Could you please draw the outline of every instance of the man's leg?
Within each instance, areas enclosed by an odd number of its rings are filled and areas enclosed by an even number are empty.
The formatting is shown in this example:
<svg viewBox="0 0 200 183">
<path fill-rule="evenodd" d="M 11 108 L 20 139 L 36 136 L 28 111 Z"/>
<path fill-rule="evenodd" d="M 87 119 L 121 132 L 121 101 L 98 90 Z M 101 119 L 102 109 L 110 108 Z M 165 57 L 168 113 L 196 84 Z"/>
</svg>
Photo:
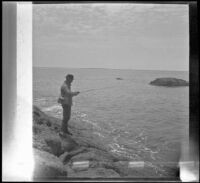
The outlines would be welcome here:
<svg viewBox="0 0 200 183">
<path fill-rule="evenodd" d="M 61 129 L 63 133 L 69 133 L 68 128 L 68 122 L 70 118 L 71 114 L 71 106 L 67 105 L 63 105 L 62 108 L 63 106 L 63 118 L 62 125 Z"/>
</svg>

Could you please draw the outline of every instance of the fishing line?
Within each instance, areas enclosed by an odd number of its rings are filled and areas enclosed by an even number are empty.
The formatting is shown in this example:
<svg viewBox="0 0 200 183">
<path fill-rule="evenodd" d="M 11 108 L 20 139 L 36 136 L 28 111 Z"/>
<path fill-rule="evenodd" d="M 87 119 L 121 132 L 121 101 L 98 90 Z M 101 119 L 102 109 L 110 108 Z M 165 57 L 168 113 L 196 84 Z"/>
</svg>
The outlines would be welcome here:
<svg viewBox="0 0 200 183">
<path fill-rule="evenodd" d="M 115 88 L 115 87 L 120 87 L 120 85 L 117 85 L 117 86 L 116 85 L 113 85 L 113 86 L 103 87 L 103 88 L 94 88 L 95 89 L 83 90 L 83 91 L 81 91 L 80 93 L 87 93 L 92 91 L 104 90 L 104 89 L 108 89 L 108 88 Z M 126 81 L 125 84 L 130 84 L 130 83 L 133 83 L 133 81 L 128 79 L 128 80 L 126 79 Z M 117 82 L 121 83 L 122 81 L 121 80 Z M 128 83 L 126 83 L 128 81 Z M 124 84 L 124 81 L 123 84 Z M 122 79 L 123 80 L 123 79 Z"/>
<path fill-rule="evenodd" d="M 80 93 L 85 93 L 89 92 L 94 91 L 102 90 L 110 88 L 119 87 L 115 85 L 115 86 L 106 87 L 100 88 L 98 88 L 86 90 L 81 91 Z"/>
<path fill-rule="evenodd" d="M 111 86 L 99 88 L 95 88 L 86 90 L 80 91 L 80 94 L 85 93 L 91 92 L 94 91 L 98 91 L 111 88 L 120 87 L 122 86 L 119 85 L 113 85 Z M 124 82 L 126 83 L 123 82 L 123 84 L 128 84 L 132 83 L 132 80 L 127 79 L 125 80 L 129 82 L 128 83 Z M 57 94 L 56 96 L 44 96 L 44 98 L 53 98 L 51 97 L 56 98 L 57 98 Z M 121 82 L 123 81 L 120 80 L 120 81 L 117 82 L 121 84 Z"/>
<path fill-rule="evenodd" d="M 81 91 L 80 93 L 85 93 L 89 92 L 94 91 L 102 90 L 111 88 L 120 87 L 118 84 L 117 86 L 115 85 L 112 86 L 100 88 L 90 89 Z M 130 84 L 130 81 L 129 82 Z"/>
</svg>

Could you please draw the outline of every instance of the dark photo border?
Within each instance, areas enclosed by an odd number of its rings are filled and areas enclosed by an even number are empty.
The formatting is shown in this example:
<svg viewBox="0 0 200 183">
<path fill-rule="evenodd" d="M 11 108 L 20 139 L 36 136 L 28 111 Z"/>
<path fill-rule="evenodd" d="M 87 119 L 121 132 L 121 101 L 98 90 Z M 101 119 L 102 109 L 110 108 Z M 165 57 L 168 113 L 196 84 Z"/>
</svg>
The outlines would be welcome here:
<svg viewBox="0 0 200 183">
<path fill-rule="evenodd" d="M 189 90 L 189 150 L 190 148 L 189 161 L 195 162 L 199 167 L 199 51 L 198 53 L 199 47 L 198 42 L 199 38 L 198 33 L 197 8 L 197 1 L 102 1 L 100 2 L 107 3 L 124 3 L 165 4 L 185 4 L 189 6 L 189 83 L 190 81 Z M 16 4 L 11 4 L 11 6 L 3 5 L 2 22 L 3 27 L 2 32 L 2 49 L 3 55 L 2 70 L 3 102 L 2 109 L 3 117 L 2 119 L 3 123 L 1 123 L 2 127 L 3 148 L 6 148 L 6 144 L 12 136 L 13 129 L 12 124 L 13 119 L 10 115 L 10 113 L 15 113 L 15 109 L 11 106 L 16 103 L 16 89 L 17 85 L 16 76 L 16 52 L 17 48 L 16 41 Z M 176 181 L 181 182 L 179 176 L 179 171 L 177 174 L 177 179 L 172 179 L 146 178 L 116 178 L 102 179 L 70 178 L 66 180 L 62 178 L 54 180 L 57 181 L 62 180 L 67 181 L 85 181 L 89 180 L 96 181 L 125 181 L 129 182 L 136 181 L 149 181 L 155 182 L 166 181 Z M 76 3 L 99 3 L 100 1 L 32 1 L 33 4 L 53 4 Z M 4 19 L 9 15 L 10 19 Z M 5 131 L 10 133 L 5 134 Z M 11 31 L 6 31 L 9 29 Z M 9 49 L 9 54 L 7 53 Z"/>
</svg>

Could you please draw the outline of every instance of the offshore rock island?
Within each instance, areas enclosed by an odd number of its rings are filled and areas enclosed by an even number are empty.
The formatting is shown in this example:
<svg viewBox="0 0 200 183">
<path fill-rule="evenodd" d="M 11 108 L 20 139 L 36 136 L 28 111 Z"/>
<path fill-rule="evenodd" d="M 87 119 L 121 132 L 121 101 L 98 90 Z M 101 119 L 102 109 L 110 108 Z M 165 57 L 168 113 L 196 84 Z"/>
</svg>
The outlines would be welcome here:
<svg viewBox="0 0 200 183">
<path fill-rule="evenodd" d="M 172 78 L 158 78 L 154 80 L 149 83 L 150 85 L 161 86 L 171 87 L 184 86 L 189 86 L 189 82 L 186 81 L 182 79 Z"/>
</svg>

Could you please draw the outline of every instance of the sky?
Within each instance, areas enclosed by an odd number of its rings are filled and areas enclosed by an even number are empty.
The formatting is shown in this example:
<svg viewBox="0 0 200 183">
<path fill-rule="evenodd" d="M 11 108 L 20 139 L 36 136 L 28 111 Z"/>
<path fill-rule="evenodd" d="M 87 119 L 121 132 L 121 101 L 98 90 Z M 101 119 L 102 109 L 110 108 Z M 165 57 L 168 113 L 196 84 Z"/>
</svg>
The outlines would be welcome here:
<svg viewBox="0 0 200 183">
<path fill-rule="evenodd" d="M 182 4 L 178 5 L 174 4 L 151 4 L 111 3 L 84 3 L 82 4 L 37 4 L 33 5 L 33 66 L 38 67 L 53 67 L 76 68 L 100 68 L 123 69 L 150 70 L 180 70 L 189 71 L 189 25 L 188 6 Z"/>
</svg>

